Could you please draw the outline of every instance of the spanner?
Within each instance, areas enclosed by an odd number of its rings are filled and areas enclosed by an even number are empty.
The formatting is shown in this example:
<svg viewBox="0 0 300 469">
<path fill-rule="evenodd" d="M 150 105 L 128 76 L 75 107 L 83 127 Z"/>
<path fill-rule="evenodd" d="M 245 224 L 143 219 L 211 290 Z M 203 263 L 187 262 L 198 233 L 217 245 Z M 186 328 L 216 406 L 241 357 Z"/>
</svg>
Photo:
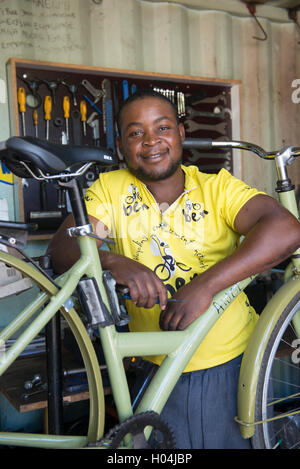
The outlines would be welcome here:
<svg viewBox="0 0 300 469">
<path fill-rule="evenodd" d="M 99 120 L 95 117 L 99 115 L 95 112 L 94 113 L 93 112 L 89 118 L 88 117 L 87 124 L 92 128 L 93 134 L 93 139 L 95 143 L 95 146 L 99 146 L 100 140 L 99 124 Z"/>
<path fill-rule="evenodd" d="M 191 103 L 194 105 L 197 105 L 203 103 L 216 103 L 216 104 L 221 100 L 223 101 L 225 105 L 227 100 L 225 95 L 221 94 L 218 95 L 213 97 L 208 97 Z"/>
<path fill-rule="evenodd" d="M 193 118 L 198 116 L 200 117 L 215 118 L 223 120 L 224 119 L 226 114 L 229 114 L 231 119 L 232 114 L 230 109 L 228 108 L 222 108 L 216 105 L 215 110 L 216 112 L 197 111 L 188 106 L 186 109 L 186 114 L 188 119 L 193 119 Z"/>
<path fill-rule="evenodd" d="M 94 99 L 94 104 L 95 104 L 100 100 L 103 95 L 103 91 L 100 89 L 96 89 L 88 80 L 84 79 L 83 79 L 81 83 L 93 97 Z"/>
<path fill-rule="evenodd" d="M 231 161 L 231 156 L 230 152 L 224 153 L 226 154 L 216 153 L 210 153 L 204 154 L 195 149 L 189 149 L 189 152 L 192 153 L 193 156 L 188 158 L 188 161 L 196 161 L 202 158 L 209 159 L 223 159 L 229 161 Z"/>
<path fill-rule="evenodd" d="M 197 123 L 191 120 L 186 120 L 185 122 L 186 126 L 185 127 L 188 132 L 194 132 L 198 130 L 202 130 L 215 131 L 221 134 L 225 134 L 227 125 L 226 123 L 221 123 L 216 125 L 200 124 Z"/>
<path fill-rule="evenodd" d="M 229 162 L 227 161 L 226 161 L 222 164 L 213 164 L 203 165 L 199 164 L 199 167 L 200 171 L 207 170 L 219 170 L 223 168 L 229 170 L 231 169 L 231 166 Z"/>
<path fill-rule="evenodd" d="M 23 394 L 22 397 L 23 400 L 25 401 L 29 399 L 29 398 L 33 396 L 41 393 L 47 390 L 47 383 L 43 383 L 37 388 L 33 388 L 33 390 Z"/>
</svg>

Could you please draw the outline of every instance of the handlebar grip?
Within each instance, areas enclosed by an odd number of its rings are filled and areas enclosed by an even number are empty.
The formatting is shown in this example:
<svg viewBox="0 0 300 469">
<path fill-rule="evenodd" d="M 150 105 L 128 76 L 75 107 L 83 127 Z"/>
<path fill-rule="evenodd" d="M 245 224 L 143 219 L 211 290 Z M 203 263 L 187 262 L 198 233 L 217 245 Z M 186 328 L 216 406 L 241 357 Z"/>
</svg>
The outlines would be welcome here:
<svg viewBox="0 0 300 469">
<path fill-rule="evenodd" d="M 33 223 L 11 222 L 13 221 L 0 220 L 0 228 L 4 229 L 19 230 L 30 231 L 28 232 L 34 231 L 38 229 L 38 225 Z"/>
<path fill-rule="evenodd" d="M 211 150 L 213 146 L 212 143 L 212 139 L 203 139 L 191 138 L 187 138 L 183 143 L 183 147 L 186 148 L 192 148 L 206 150 Z"/>
</svg>

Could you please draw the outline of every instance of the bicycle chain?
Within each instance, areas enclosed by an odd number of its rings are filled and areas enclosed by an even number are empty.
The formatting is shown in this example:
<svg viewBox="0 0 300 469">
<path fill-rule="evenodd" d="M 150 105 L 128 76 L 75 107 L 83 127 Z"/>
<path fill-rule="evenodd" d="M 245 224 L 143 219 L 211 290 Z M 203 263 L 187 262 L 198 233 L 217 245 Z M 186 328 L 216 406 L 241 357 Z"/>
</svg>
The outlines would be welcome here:
<svg viewBox="0 0 300 469">
<path fill-rule="evenodd" d="M 175 449 L 175 443 L 173 434 L 167 424 L 163 422 L 158 414 L 152 411 L 148 411 L 129 418 L 121 423 L 115 426 L 97 443 L 90 443 L 89 446 L 103 446 L 109 449 L 117 449 L 124 438 L 127 434 L 131 434 L 133 439 L 133 449 L 150 449 L 151 447 L 145 438 L 144 433 L 145 427 L 149 426 L 153 427 L 153 431 L 158 430 L 162 435 L 162 441 L 158 442 L 157 443 L 156 449 Z"/>
</svg>

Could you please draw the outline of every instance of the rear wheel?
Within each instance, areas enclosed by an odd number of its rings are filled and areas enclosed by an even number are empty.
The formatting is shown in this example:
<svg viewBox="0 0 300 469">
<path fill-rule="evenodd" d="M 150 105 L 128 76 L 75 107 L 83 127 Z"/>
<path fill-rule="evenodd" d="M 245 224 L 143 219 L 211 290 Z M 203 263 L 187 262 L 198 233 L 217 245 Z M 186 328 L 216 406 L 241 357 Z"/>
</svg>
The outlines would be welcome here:
<svg viewBox="0 0 300 469">
<path fill-rule="evenodd" d="M 300 448 L 300 292 L 290 302 L 281 315 L 274 328 L 265 350 L 258 380 L 255 411 L 255 421 L 260 423 L 256 424 L 252 444 L 254 448 L 260 449 L 264 448 L 293 449 Z"/>
</svg>

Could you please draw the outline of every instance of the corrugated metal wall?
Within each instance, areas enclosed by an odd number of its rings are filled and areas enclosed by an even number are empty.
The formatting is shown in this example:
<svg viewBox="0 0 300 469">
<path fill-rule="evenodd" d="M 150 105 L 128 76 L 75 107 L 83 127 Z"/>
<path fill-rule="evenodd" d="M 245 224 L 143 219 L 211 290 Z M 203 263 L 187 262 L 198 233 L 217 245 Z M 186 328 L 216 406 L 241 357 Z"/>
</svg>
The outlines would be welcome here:
<svg viewBox="0 0 300 469">
<path fill-rule="evenodd" d="M 266 42 L 253 39 L 254 35 L 261 36 L 261 31 L 245 9 L 246 16 L 236 15 L 232 12 L 202 10 L 170 2 L 156 2 L 136 0 L 104 0 L 102 5 L 97 8 L 92 8 L 94 15 L 91 19 L 92 43 L 98 45 L 93 47 L 93 63 L 97 65 L 216 78 L 237 79 L 242 81 L 242 138 L 271 150 L 287 144 L 300 145 L 300 104 L 292 103 L 292 82 L 300 76 L 300 36 L 295 25 L 291 22 L 281 22 L 265 19 L 259 19 L 268 36 Z M 274 171 L 269 162 L 260 161 L 249 153 L 245 155 L 244 168 L 245 180 L 272 194 Z M 290 169 L 294 179 L 300 185 L 300 160 Z M 286 11 L 272 7 L 278 13 L 284 15 Z M 221 2 L 226 8 L 226 0 Z M 199 0 L 198 5 L 206 3 Z"/>
<path fill-rule="evenodd" d="M 300 32 L 288 18 L 285 10 L 271 6 L 257 8 L 257 15 L 264 16 L 260 20 L 268 35 L 267 41 L 254 40 L 252 36 L 261 34 L 255 22 L 243 4 L 237 0 L 175 0 L 171 1 L 137 0 L 2 0 L 0 4 L 0 52 L 2 60 L 0 66 L 0 78 L 5 78 L 5 62 L 10 57 L 15 57 L 134 70 L 191 75 L 207 78 L 237 79 L 242 81 L 242 138 L 271 150 L 286 144 L 300 145 L 299 127 L 300 123 L 300 104 L 292 103 L 292 82 L 300 76 Z M 272 194 L 274 171 L 269 164 L 247 153 L 244 164 L 244 173 L 246 181 Z M 1 138 L 6 138 L 8 133 L 8 106 L 0 102 Z M 300 185 L 300 160 L 290 169 Z M 227 12 L 220 9 L 229 7 Z"/>
</svg>

